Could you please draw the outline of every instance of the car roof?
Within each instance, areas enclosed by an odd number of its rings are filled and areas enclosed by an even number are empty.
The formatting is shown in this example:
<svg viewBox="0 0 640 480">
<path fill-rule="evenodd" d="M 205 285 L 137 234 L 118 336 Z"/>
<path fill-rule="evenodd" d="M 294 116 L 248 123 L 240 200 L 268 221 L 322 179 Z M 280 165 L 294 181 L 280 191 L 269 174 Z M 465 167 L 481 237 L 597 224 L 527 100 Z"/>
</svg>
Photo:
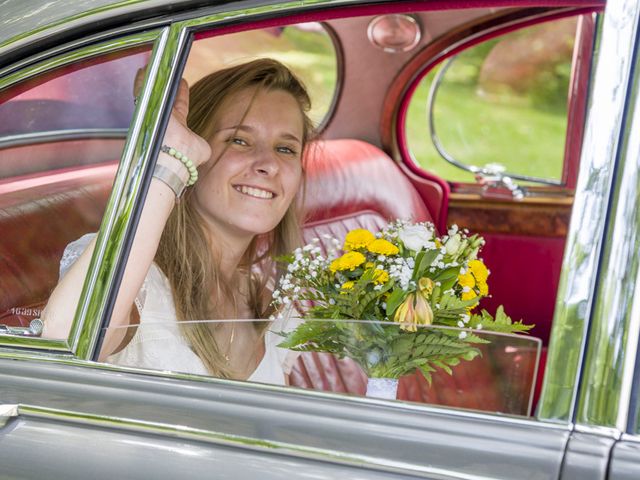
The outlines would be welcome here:
<svg viewBox="0 0 640 480">
<path fill-rule="evenodd" d="M 26 1 L 16 0 L 0 0 L 0 58 L 15 50 L 23 48 L 32 49 L 36 47 L 38 51 L 56 44 L 56 40 L 70 31 L 80 36 L 87 33 L 93 33 L 97 27 L 104 31 L 112 26 L 129 22 L 142 20 L 164 13 L 174 12 L 205 5 L 222 5 L 229 2 L 225 1 L 181 0 L 30 0 Z M 262 0 L 253 0 L 250 4 L 269 3 Z"/>
<path fill-rule="evenodd" d="M 10 49 L 42 40 L 69 29 L 85 27 L 117 17 L 132 17 L 137 20 L 143 19 L 163 12 L 168 13 L 196 7 L 222 5 L 232 1 L 174 0 L 30 0 L 26 1 L 14 0 L 0 0 L 0 53 L 0 57 Z M 598 0 L 556 0 L 552 2 L 541 0 L 541 4 L 555 3 L 559 6 L 565 5 L 584 6 L 605 3 Z M 306 4 L 316 6 L 322 3 L 347 4 L 356 4 L 357 0 L 303 0 L 297 3 L 300 7 Z M 499 6 L 531 6 L 531 0 L 513 0 Z M 488 6 L 486 0 L 471 1 L 462 2 L 468 8 Z M 272 0 L 254 0 L 245 3 L 246 7 L 261 4 L 285 3 Z M 459 8 L 463 6 L 452 0 L 452 7 Z M 496 1 L 496 7 L 502 2 Z"/>
<path fill-rule="evenodd" d="M 87 17 L 86 20 L 92 19 L 100 12 L 107 13 L 125 5 L 132 7 L 139 6 L 144 3 L 168 3 L 167 1 L 131 0 L 127 1 L 117 0 L 32 0 L 26 1 L 6 0 L 0 2 L 2 13 L 0 20 L 0 47 L 9 43 L 13 40 L 49 28 L 55 25 L 71 21 L 75 18 Z"/>
</svg>

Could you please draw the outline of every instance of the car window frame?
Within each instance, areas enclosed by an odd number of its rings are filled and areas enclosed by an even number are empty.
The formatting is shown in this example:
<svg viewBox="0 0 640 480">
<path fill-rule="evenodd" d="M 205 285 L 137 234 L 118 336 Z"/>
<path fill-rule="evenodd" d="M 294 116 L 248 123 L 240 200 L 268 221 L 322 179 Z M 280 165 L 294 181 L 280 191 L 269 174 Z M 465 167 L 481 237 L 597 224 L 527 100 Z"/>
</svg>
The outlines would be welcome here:
<svg viewBox="0 0 640 480">
<path fill-rule="evenodd" d="M 281 21 L 277 19 L 272 21 L 268 20 L 264 21 L 260 20 L 261 7 L 256 7 L 255 16 L 259 18 L 253 23 L 250 18 L 242 26 L 233 26 L 226 30 L 224 23 L 219 14 L 205 15 L 171 24 L 171 28 L 176 30 L 180 29 L 184 35 L 189 36 L 192 42 L 194 36 L 200 31 L 219 28 L 220 30 L 218 34 L 229 33 L 233 31 L 258 28 L 267 25 L 278 25 Z M 231 380 L 227 380 L 197 375 L 161 372 L 154 370 L 132 368 L 128 367 L 128 371 L 135 371 L 149 375 L 159 375 L 180 378 L 185 378 L 199 381 L 216 382 L 221 381 L 239 383 L 248 388 L 266 388 L 254 383 Z M 182 72 L 187 59 L 185 55 L 178 67 L 179 71 L 174 73 L 174 91 L 177 86 L 177 79 Z M 518 421 L 529 422 L 536 422 L 541 419 L 533 417 L 516 417 Z M 100 340 L 94 347 L 92 360 L 96 360 L 100 347 Z M 295 15 L 285 17 L 284 24 L 296 23 Z M 280 389 L 283 393 L 292 391 L 287 387 L 275 386 L 267 386 L 271 389 Z M 417 408 L 442 408 L 446 411 L 447 407 L 435 407 L 428 405 L 418 405 Z M 469 415 L 487 415 L 487 412 L 473 411 Z M 318 392 L 296 391 L 302 395 L 316 394 Z M 102 331 L 103 333 L 109 325 L 103 321 Z M 360 401 L 379 401 L 372 399 L 364 398 Z M 552 424 L 563 423 L 568 424 L 568 422 L 559 422 L 555 420 Z M 161 128 L 165 129 L 166 125 L 166 120 Z M 159 85 L 154 85 L 153 90 L 157 89 Z M 137 224 L 137 217 L 132 222 Z M 119 365 L 111 368 L 119 369 Z M 323 393 L 327 395 L 335 395 L 328 393 Z M 248 15 L 246 9 L 244 13 Z"/>
<path fill-rule="evenodd" d="M 414 173 L 422 177 L 428 177 L 435 175 L 421 167 L 413 155 L 407 136 L 408 108 L 416 90 L 426 76 L 431 72 L 459 53 L 474 47 L 494 38 L 529 27 L 566 18 L 594 14 L 602 9 L 597 6 L 577 7 L 559 12 L 554 11 L 543 14 L 528 13 L 503 23 L 495 24 L 504 14 L 507 19 L 511 14 L 506 12 L 493 15 L 475 25 L 473 34 L 458 39 L 454 33 L 439 41 L 439 50 L 432 55 L 432 45 L 426 46 L 405 69 L 399 76 L 411 76 L 411 82 L 406 85 L 401 92 L 390 92 L 388 102 L 400 105 L 394 113 L 390 126 L 382 126 L 395 132 L 393 137 L 383 136 L 384 144 Z M 584 117 L 573 119 L 572 110 L 585 111 L 575 104 L 582 99 L 572 98 L 567 107 L 567 127 L 564 141 L 562 175 L 558 185 L 527 185 L 526 189 L 535 193 L 535 198 L 558 198 L 558 196 L 571 196 L 575 190 L 580 148 L 575 143 L 576 130 L 583 133 Z M 574 55 L 579 51 L 584 57 L 585 49 L 591 50 L 590 40 L 593 36 L 593 25 L 589 25 L 579 38 L 577 34 Z M 451 192 L 454 196 L 458 193 L 470 193 L 481 187 L 478 183 L 464 182 L 442 179 L 451 186 Z M 573 92 L 578 81 L 584 80 L 584 76 L 589 76 L 590 69 L 581 64 L 577 71 L 572 64 L 572 74 L 569 90 Z M 429 129 L 426 124 L 424 128 L 425 135 L 429 135 Z M 519 201 L 513 197 L 510 201 Z M 441 162 L 447 162 L 442 157 Z"/>
<path fill-rule="evenodd" d="M 0 79 L 0 91 L 12 87 L 12 86 L 78 62 L 93 59 L 101 55 L 105 55 L 147 45 L 151 45 L 158 40 L 161 31 L 156 29 L 151 31 L 129 34 L 110 40 L 80 47 L 76 50 L 58 55 L 46 60 L 41 60 L 14 72 Z M 28 347 L 36 351 L 43 350 L 49 352 L 55 352 L 66 356 L 76 354 L 75 341 L 84 324 L 84 322 L 75 317 L 69 337 L 65 340 L 60 340 L 35 337 L 28 337 L 13 335 L 0 335 L 0 347 Z M 26 140 L 34 136 L 31 134 L 11 136 L 11 145 L 23 145 Z M 107 207 L 108 208 L 113 199 L 113 191 Z M 105 130 L 107 135 L 111 135 L 113 132 Z M 60 134 L 66 138 L 68 134 Z"/>
<path fill-rule="evenodd" d="M 291 390 L 286 387 L 268 386 L 198 376 L 100 364 L 90 361 L 96 357 L 100 344 L 97 332 L 105 327 L 124 266 L 126 258 L 148 186 L 159 147 L 157 140 L 167 123 L 170 103 L 176 91 L 180 75 L 180 61 L 184 67 L 189 38 L 199 28 L 211 28 L 236 15 L 239 11 L 229 11 L 222 15 L 218 13 L 177 22 L 160 29 L 152 55 L 151 63 L 129 133 L 123 159 L 116 178 L 116 182 L 103 223 L 107 228 L 102 228 L 78 309 L 69 342 L 56 342 L 45 339 L 19 338 L 0 346 L 15 347 L 5 353 L 0 352 L 0 356 L 13 355 L 24 358 L 33 358 L 33 353 L 22 350 L 18 347 L 27 347 L 40 351 L 40 359 L 63 361 L 70 364 L 163 377 L 184 378 L 196 381 L 218 382 L 239 384 L 246 388 L 276 390 L 291 394 Z M 570 418 L 538 416 L 529 418 L 517 418 L 517 423 L 534 424 L 538 422 L 569 425 Z M 244 15 L 260 17 L 267 7 L 241 10 Z M 446 407 L 435 408 L 430 406 L 412 405 L 411 410 L 446 411 Z M 485 418 L 487 413 L 472 411 L 468 415 Z M 71 354 L 62 357 L 51 355 L 51 351 Z M 295 391 L 296 394 L 314 395 L 318 393 Z M 281 6 L 285 13 L 294 3 Z M 121 229 L 114 235 L 115 226 L 119 221 Z M 148 105 L 158 106 L 158 110 L 152 111 Z M 359 399 L 363 402 L 380 400 Z M 104 262 L 103 257 L 108 257 L 110 262 Z M 512 419 L 502 418 L 508 424 Z M 272 5 L 267 11 L 274 13 Z M 109 235 L 111 243 L 107 246 Z M 577 379 L 573 387 L 577 388 Z"/>
</svg>

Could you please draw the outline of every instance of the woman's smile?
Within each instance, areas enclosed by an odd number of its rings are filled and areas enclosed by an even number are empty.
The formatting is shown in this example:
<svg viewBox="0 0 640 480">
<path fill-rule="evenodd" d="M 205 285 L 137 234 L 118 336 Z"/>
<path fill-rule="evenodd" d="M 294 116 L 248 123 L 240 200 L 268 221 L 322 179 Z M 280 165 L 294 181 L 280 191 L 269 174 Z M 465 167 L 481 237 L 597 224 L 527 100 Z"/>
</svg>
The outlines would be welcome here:
<svg viewBox="0 0 640 480">
<path fill-rule="evenodd" d="M 234 189 L 242 194 L 246 195 L 250 197 L 255 198 L 269 200 L 275 197 L 277 195 L 269 190 L 263 189 L 258 187 L 243 185 L 234 185 Z"/>
</svg>

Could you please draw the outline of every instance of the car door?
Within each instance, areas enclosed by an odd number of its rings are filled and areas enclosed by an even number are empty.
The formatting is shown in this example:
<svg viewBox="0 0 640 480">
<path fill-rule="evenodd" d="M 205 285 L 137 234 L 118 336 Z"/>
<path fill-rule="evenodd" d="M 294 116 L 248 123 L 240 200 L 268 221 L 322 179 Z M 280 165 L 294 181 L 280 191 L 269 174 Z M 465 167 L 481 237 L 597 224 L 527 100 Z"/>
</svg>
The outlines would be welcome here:
<svg viewBox="0 0 640 480">
<path fill-rule="evenodd" d="M 437 48 L 425 49 L 410 63 L 403 74 L 416 77 L 406 90 L 397 121 L 399 157 L 414 173 L 425 178 L 439 178 L 447 182 L 450 192 L 443 225 L 456 225 L 482 234 L 486 241 L 483 257 L 493 275 L 492 296 L 482 302 L 484 307 L 493 310 L 502 303 L 513 316 L 535 324 L 534 332 L 547 346 L 576 183 L 586 107 L 597 6 L 593 11 L 578 7 L 561 11 L 533 12 L 499 12 L 439 38 Z M 527 272 L 514 283 L 514 271 Z"/>
<path fill-rule="evenodd" d="M 94 361 L 126 257 L 126 251 L 140 211 L 172 95 L 178 81 L 193 30 L 214 32 L 241 13 L 245 29 L 345 15 L 328 2 L 318 11 L 297 3 L 277 6 L 245 8 L 217 6 L 191 13 L 172 24 L 168 18 L 153 20 L 155 30 L 146 25 L 131 46 L 154 42 L 145 83 L 131 121 L 99 234 L 97 246 L 73 326 L 66 341 L 33 337 L 29 320 L 0 335 L 0 431 L 2 472 L 20 479 L 46 475 L 73 478 L 97 477 L 162 478 L 178 475 L 253 478 L 281 478 L 287 474 L 302 478 L 474 478 L 558 478 L 566 471 L 565 448 L 578 435 L 572 432 L 580 365 L 569 365 L 568 375 L 556 373 L 567 366 L 566 351 L 582 357 L 590 309 L 578 309 L 574 301 L 577 285 L 569 279 L 586 280 L 586 287 L 579 290 L 581 300 L 595 292 L 596 257 L 606 219 L 604 213 L 594 227 L 593 250 L 576 259 L 575 248 L 568 250 L 560 300 L 567 303 L 556 317 L 545 386 L 539 412 L 534 416 L 517 416 L 332 394 L 169 372 L 111 365 Z M 606 212 L 610 191 L 607 185 L 594 193 L 590 182 L 578 183 L 576 199 L 595 199 L 575 206 L 571 231 L 576 236 L 594 212 Z M 49 63 L 33 64 L 48 73 L 57 65 L 71 65 L 79 58 L 95 58 L 95 51 L 69 45 L 70 57 L 54 56 Z M 2 87 L 10 88 L 24 77 L 37 78 L 38 69 L 27 71 L 16 68 L 16 77 L 3 77 Z M 125 36 L 111 32 L 112 38 L 97 44 L 107 52 L 121 50 Z M 385 5 L 363 6 L 371 16 L 404 4 L 389 1 Z M 590 156 L 582 167 L 590 172 L 600 159 Z M 36 461 L 24 462 L 24 452 L 38 452 Z M 612 25 L 602 33 L 608 41 Z M 26 315 L 26 311 L 13 311 L 11 315 Z M 120 95 L 133 103 L 128 93 Z"/>
</svg>

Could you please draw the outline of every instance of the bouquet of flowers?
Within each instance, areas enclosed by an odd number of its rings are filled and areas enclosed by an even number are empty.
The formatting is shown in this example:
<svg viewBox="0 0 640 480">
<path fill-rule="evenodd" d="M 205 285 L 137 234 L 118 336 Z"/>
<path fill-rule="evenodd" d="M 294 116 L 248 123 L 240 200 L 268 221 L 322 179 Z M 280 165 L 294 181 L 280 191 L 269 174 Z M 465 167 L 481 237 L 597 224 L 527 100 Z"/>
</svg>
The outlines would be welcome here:
<svg viewBox="0 0 640 480">
<path fill-rule="evenodd" d="M 474 311 L 481 299 L 489 294 L 487 280 L 490 273 L 478 255 L 484 241 L 482 237 L 451 227 L 446 235 L 437 236 L 431 223 L 413 223 L 399 220 L 389 224 L 377 234 L 364 229 L 351 230 L 342 242 L 328 236 L 329 250 L 324 254 L 320 240 L 316 239 L 283 259 L 287 264 L 287 270 L 273 294 L 275 308 L 279 311 L 292 304 L 299 306 L 306 321 L 286 336 L 280 347 L 300 351 L 328 352 L 355 360 L 370 378 L 398 379 L 419 369 L 428 381 L 438 367 L 448 372 L 462 360 L 471 360 L 480 354 L 477 344 L 489 342 L 476 333 L 481 330 L 509 333 L 527 332 L 532 326 L 512 321 L 499 306 L 495 318 L 483 309 L 480 313 Z M 444 328 L 417 328 L 421 326 L 440 326 Z"/>
</svg>

